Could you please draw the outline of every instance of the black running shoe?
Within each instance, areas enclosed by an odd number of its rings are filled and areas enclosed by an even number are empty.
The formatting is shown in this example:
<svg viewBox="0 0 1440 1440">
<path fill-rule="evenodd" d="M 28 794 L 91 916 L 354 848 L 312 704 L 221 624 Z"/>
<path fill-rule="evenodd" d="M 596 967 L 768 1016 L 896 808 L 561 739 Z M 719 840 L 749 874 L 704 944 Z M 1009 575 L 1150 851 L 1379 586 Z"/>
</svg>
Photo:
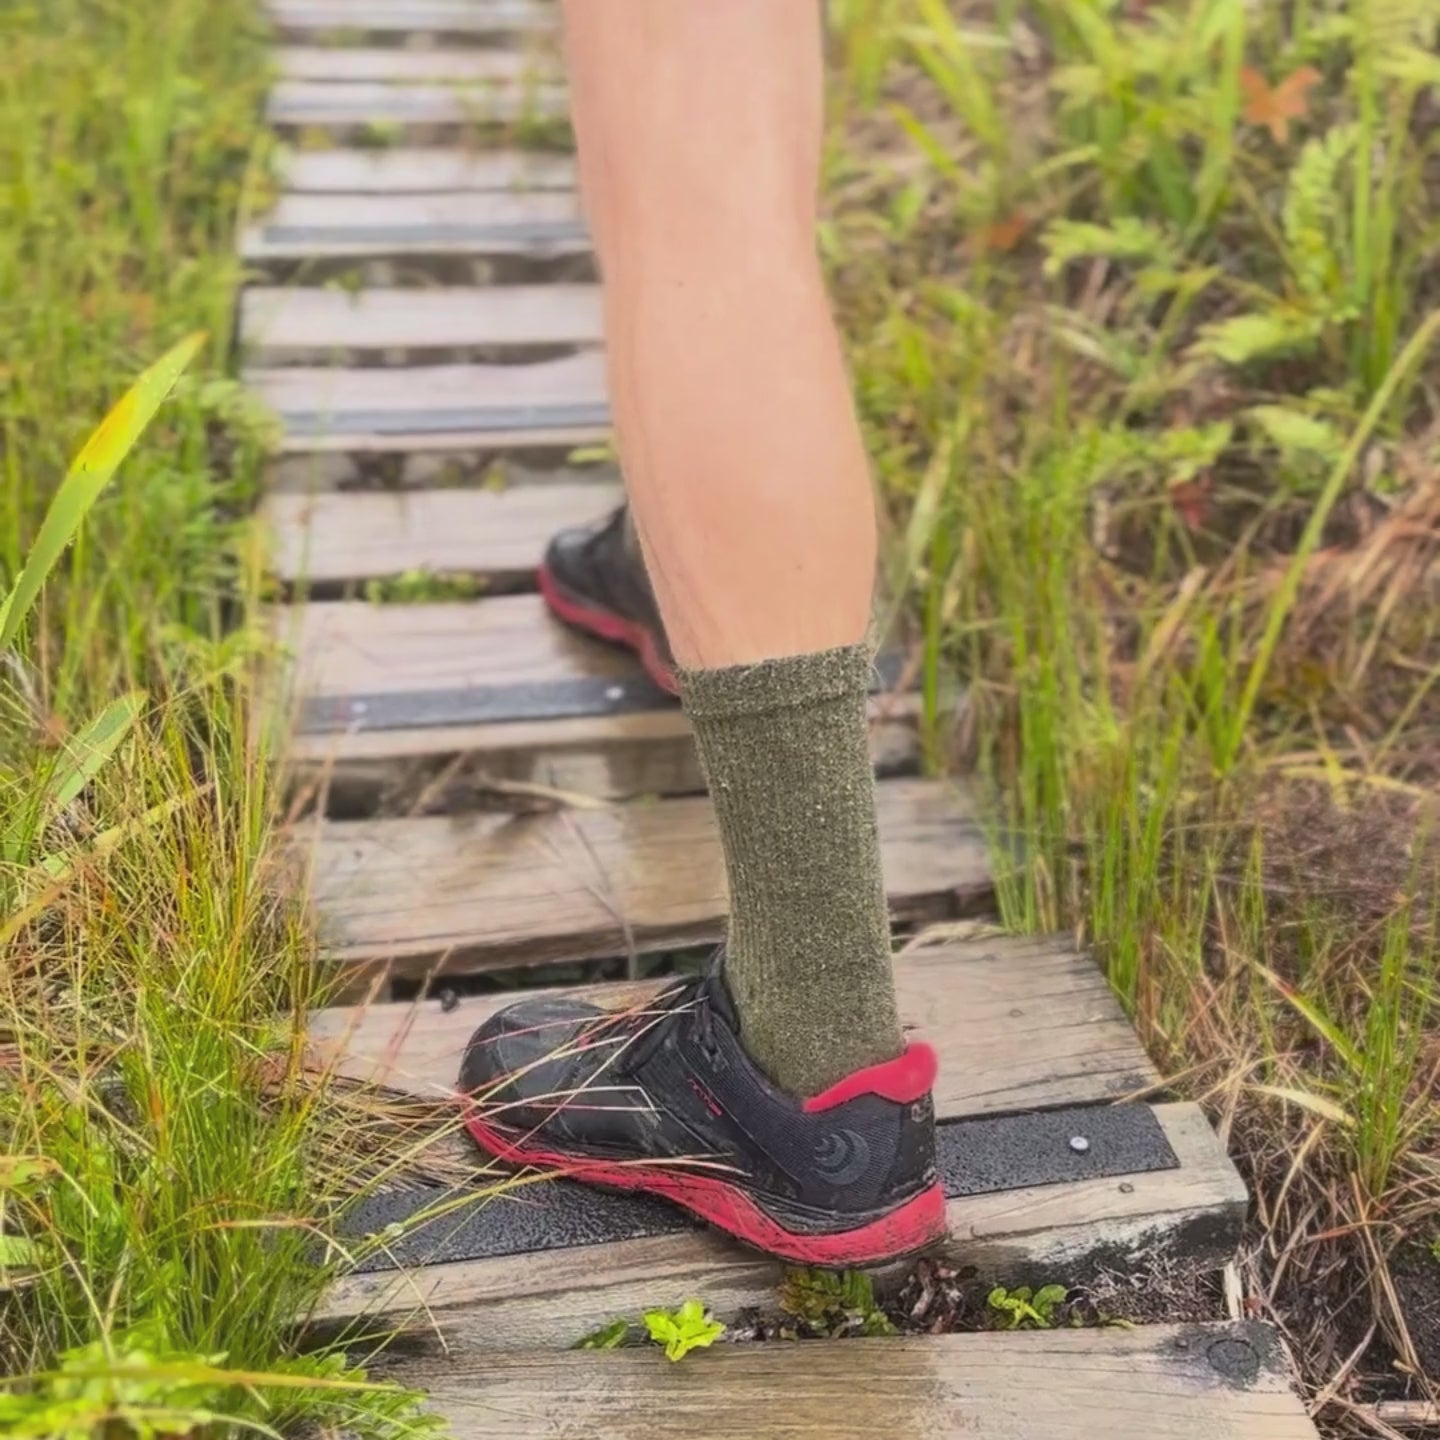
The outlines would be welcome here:
<svg viewBox="0 0 1440 1440">
<path fill-rule="evenodd" d="M 640 550 L 629 524 L 625 506 L 596 527 L 562 530 L 549 544 L 538 574 L 539 589 L 550 609 L 562 620 L 587 634 L 634 649 L 654 683 L 675 694 L 674 664 Z"/>
<path fill-rule="evenodd" d="M 542 996 L 518 1003 L 493 1016 L 471 1037 L 458 1082 L 467 1101 L 466 1126 L 481 1148 L 504 1161 L 548 1167 L 578 1181 L 659 1195 L 759 1249 L 800 1263 L 838 1268 L 879 1262 L 922 1250 L 945 1233 L 945 1202 L 936 1171 L 932 1090 L 937 1062 L 931 1046 L 914 1042 L 895 1060 L 858 1071 L 808 1101 L 778 1091 L 750 1060 L 740 1042 L 737 1020 L 718 965 L 707 978 L 680 983 L 626 1011 L 607 1012 L 577 996 Z"/>
</svg>

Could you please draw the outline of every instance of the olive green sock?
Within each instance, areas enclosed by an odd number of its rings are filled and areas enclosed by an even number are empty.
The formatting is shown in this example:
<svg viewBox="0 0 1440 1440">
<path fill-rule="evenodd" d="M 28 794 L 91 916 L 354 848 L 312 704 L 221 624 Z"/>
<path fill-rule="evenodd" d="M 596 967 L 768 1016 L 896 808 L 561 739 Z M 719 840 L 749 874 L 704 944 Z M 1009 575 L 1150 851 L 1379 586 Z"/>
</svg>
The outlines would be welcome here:
<svg viewBox="0 0 1440 1440">
<path fill-rule="evenodd" d="M 718 818 L 731 895 L 726 974 L 747 1051 L 780 1088 L 805 1097 L 818 1093 L 858 1068 L 893 1058 L 902 1050 L 891 970 L 889 922 L 878 840 L 865 704 L 872 667 L 870 648 L 857 645 L 730 668 L 680 672 L 680 686 Z"/>
</svg>

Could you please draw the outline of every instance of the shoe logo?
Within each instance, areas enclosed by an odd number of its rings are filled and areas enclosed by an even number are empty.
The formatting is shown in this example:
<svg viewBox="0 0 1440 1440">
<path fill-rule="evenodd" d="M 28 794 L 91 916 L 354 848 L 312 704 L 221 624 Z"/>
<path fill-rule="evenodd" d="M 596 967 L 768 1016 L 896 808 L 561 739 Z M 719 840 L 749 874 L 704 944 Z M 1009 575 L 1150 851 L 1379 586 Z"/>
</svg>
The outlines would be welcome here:
<svg viewBox="0 0 1440 1440">
<path fill-rule="evenodd" d="M 825 1136 L 815 1148 L 813 1159 L 815 1167 L 826 1180 L 837 1187 L 851 1184 L 867 1171 L 870 1163 L 870 1148 L 862 1136 L 850 1129 L 842 1129 Z"/>
</svg>

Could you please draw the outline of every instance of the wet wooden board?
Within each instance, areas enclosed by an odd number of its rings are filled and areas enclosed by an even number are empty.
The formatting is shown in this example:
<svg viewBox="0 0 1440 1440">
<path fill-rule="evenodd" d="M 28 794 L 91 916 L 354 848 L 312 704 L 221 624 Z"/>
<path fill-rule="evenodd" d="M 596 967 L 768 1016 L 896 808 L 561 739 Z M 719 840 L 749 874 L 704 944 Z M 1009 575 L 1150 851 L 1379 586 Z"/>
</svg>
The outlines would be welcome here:
<svg viewBox="0 0 1440 1440">
<path fill-rule="evenodd" d="M 911 949 L 895 958 L 896 988 L 905 1029 L 937 1046 L 941 1062 L 935 1093 L 936 1113 L 942 1119 L 1109 1102 L 1159 1084 L 1159 1078 L 1096 963 L 1062 939 L 1009 937 L 977 927 L 974 938 Z M 491 1015 L 524 995 L 466 996 L 448 1007 L 439 1000 L 336 1008 L 320 1012 L 312 1019 L 311 1033 L 318 1061 L 349 1078 L 432 1098 L 451 1094 L 468 1037 Z M 583 993 L 597 1005 L 622 1007 L 659 986 L 621 984 L 586 987 Z"/>
<path fill-rule="evenodd" d="M 257 368 L 245 372 L 248 385 L 282 422 L 281 452 L 498 448 L 510 446 L 578 446 L 607 440 L 611 428 L 602 355 L 592 352 L 556 360 L 520 365 L 458 365 L 411 367 L 403 369 Z"/>
<path fill-rule="evenodd" d="M 399 975 L 470 971 L 704 943 L 719 939 L 728 903 L 722 857 L 708 799 L 682 798 L 604 809 L 509 817 L 482 813 L 446 817 L 322 823 L 295 838 L 312 860 L 311 897 L 327 959 L 360 975 L 379 966 Z M 898 921 L 939 920 L 960 914 L 989 895 L 989 865 L 984 840 L 959 789 L 943 782 L 896 779 L 877 786 L 882 849 L 892 913 Z"/>
<path fill-rule="evenodd" d="M 666 702 L 659 709 L 491 723 L 373 728 L 345 724 L 332 733 L 291 733 L 285 754 L 307 779 L 324 783 L 346 814 L 372 810 L 382 796 L 476 797 L 496 782 L 519 782 L 602 799 L 700 793 L 704 788 L 690 728 L 679 708 Z M 276 635 L 292 656 L 292 702 L 332 703 L 342 717 L 354 695 L 510 688 L 579 679 L 638 680 L 640 666 L 629 654 L 576 634 L 552 620 L 537 596 L 494 596 L 479 604 L 370 605 L 358 602 L 316 602 L 276 617 Z M 880 774 L 912 773 L 919 761 L 917 695 L 877 695 L 871 702 L 871 747 Z"/>
<path fill-rule="evenodd" d="M 279 48 L 274 57 L 275 70 L 283 80 L 358 83 L 409 83 L 496 82 L 517 85 L 540 78 L 554 79 L 558 72 L 558 60 L 537 53 L 502 49 L 462 49 L 451 46 L 421 51 L 391 47 L 361 48 L 326 46 L 295 46 Z"/>
<path fill-rule="evenodd" d="M 241 295 L 240 332 L 246 355 L 258 366 L 339 357 L 387 356 L 387 352 L 495 351 L 594 346 L 604 340 L 599 286 L 558 284 L 541 286 L 450 287 L 408 290 L 366 290 L 353 294 L 337 288 L 252 287 Z"/>
<path fill-rule="evenodd" d="M 510 191 L 483 193 L 431 194 L 286 194 L 266 217 L 247 229 L 242 240 L 242 258 L 257 265 L 279 260 L 438 256 L 478 256 L 494 258 L 559 257 L 589 254 L 590 245 L 574 191 Z"/>
<path fill-rule="evenodd" d="M 433 1264 L 405 1272 L 358 1273 L 340 1281 L 327 1298 L 320 1316 L 335 1319 L 358 1315 L 409 1316 L 453 1345 L 569 1348 L 583 1335 L 615 1318 L 699 1296 L 727 1322 L 747 1310 L 773 1311 L 783 1268 L 708 1231 L 695 1231 L 515 1256 Z M 950 1199 L 946 1207 L 950 1236 L 939 1252 L 957 1266 L 975 1269 L 986 1283 L 1084 1283 L 1100 1271 L 1125 1272 L 1148 1266 L 1212 1269 L 1232 1258 L 1248 1212 L 1248 1195 L 1199 1106 L 1180 1102 L 1152 1107 L 1179 1168 Z M 901 1265 L 876 1276 L 882 1291 L 896 1283 L 910 1267 Z M 525 1204 L 524 1191 L 491 1203 Z"/>
<path fill-rule="evenodd" d="M 568 115 L 568 98 L 563 88 L 553 84 L 479 80 L 442 86 L 434 84 L 281 80 L 272 87 L 265 112 L 271 125 L 285 131 L 309 127 L 366 131 L 374 127 L 508 125 L 522 119 L 558 119 Z"/>
<path fill-rule="evenodd" d="M 558 1364 L 552 1355 L 468 1350 L 394 1365 L 388 1374 L 430 1393 L 430 1406 L 445 1416 L 458 1440 L 504 1435 L 507 1440 L 629 1440 L 648 1435 L 692 1435 L 718 1440 L 987 1440 L 1316 1440 L 1317 1431 L 1291 1387 L 1279 1338 L 1259 1323 L 1031 1333 L 1003 1333 L 718 1346 L 676 1365 L 654 1350 L 579 1353 Z"/>
<path fill-rule="evenodd" d="M 571 449 L 537 449 L 533 445 L 520 447 L 513 453 L 484 446 L 469 450 L 451 447 L 411 453 L 306 453 L 271 457 L 266 472 L 269 491 L 311 494 L 328 490 L 382 490 L 392 493 L 434 488 L 514 486 L 556 483 L 590 483 L 596 480 L 614 481 L 615 467 L 598 461 L 599 449 L 590 448 L 583 463 L 575 463 Z"/>
<path fill-rule="evenodd" d="M 283 184 L 289 192 L 386 196 L 410 193 L 566 191 L 576 190 L 576 168 L 571 156 L 537 152 L 391 147 L 377 150 L 340 148 L 293 152 L 283 162 Z M 571 196 L 569 215 L 579 216 L 578 202 Z"/>
<path fill-rule="evenodd" d="M 271 570 L 279 579 L 332 587 L 345 582 L 392 578 L 419 571 L 476 576 L 493 587 L 532 579 L 548 543 L 559 529 L 589 525 L 610 513 L 621 501 L 623 492 L 614 484 L 581 482 L 520 486 L 502 490 L 449 489 L 391 493 L 322 492 L 312 495 L 285 493 L 268 496 L 261 511 L 272 537 Z"/>
<path fill-rule="evenodd" d="M 559 25 L 555 7 L 541 0 L 490 0 L 482 5 L 469 0 L 267 0 L 265 10 L 282 40 L 306 37 L 325 39 L 342 36 L 456 35 L 474 39 L 503 39 L 537 30 L 551 32 Z"/>
</svg>

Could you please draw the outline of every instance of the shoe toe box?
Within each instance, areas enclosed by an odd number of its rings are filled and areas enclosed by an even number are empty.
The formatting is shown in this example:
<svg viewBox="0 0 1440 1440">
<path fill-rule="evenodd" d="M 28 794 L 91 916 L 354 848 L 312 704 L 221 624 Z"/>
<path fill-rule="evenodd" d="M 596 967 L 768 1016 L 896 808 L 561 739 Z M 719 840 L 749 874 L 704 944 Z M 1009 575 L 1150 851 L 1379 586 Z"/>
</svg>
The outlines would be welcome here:
<svg viewBox="0 0 1440 1440">
<path fill-rule="evenodd" d="M 474 1032 L 467 1045 L 460 1069 L 459 1089 L 470 1095 L 494 1093 L 503 1087 L 525 1094 L 552 1093 L 571 1081 L 583 1044 L 582 1031 L 605 1013 L 595 1007 L 565 996 L 541 996 L 509 1006 L 492 1016 Z"/>
</svg>

